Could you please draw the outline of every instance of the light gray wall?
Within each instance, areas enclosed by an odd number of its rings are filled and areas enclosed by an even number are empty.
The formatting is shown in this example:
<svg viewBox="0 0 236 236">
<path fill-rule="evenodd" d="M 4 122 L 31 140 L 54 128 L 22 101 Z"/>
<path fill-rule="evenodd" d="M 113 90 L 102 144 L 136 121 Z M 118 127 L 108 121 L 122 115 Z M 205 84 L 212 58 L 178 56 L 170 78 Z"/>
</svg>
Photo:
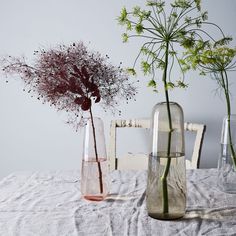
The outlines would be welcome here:
<svg viewBox="0 0 236 236">
<path fill-rule="evenodd" d="M 0 55 L 10 54 L 31 56 L 34 50 L 40 47 L 48 47 L 60 43 L 68 43 L 81 40 L 86 43 L 90 43 L 89 48 L 100 51 L 101 53 L 110 55 L 112 62 L 116 64 L 122 61 L 125 66 L 131 66 L 139 46 L 138 41 L 132 41 L 127 44 L 123 44 L 120 37 L 123 29 L 118 25 L 115 19 L 119 14 L 121 8 L 125 5 L 130 7 L 136 4 L 143 4 L 143 0 L 124 1 L 106 0 L 39 0 L 0 0 L 0 27 L 1 31 L 0 44 Z M 22 82 L 16 78 L 10 79 L 8 85 L 1 74 L 0 85 L 0 178 L 14 171 L 21 170 L 70 169 L 79 168 L 81 160 L 82 140 L 82 133 L 76 133 L 73 128 L 65 124 L 66 117 L 38 101 L 22 91 L 23 87 Z M 213 94 L 216 84 L 212 80 L 205 78 L 200 78 L 197 73 L 191 72 L 188 77 L 189 88 L 185 90 L 178 89 L 171 93 L 171 100 L 176 101 L 183 106 L 186 121 L 205 123 L 208 127 L 203 148 L 201 163 L 201 167 L 216 167 L 219 150 L 219 143 L 222 119 L 225 114 L 224 100 Z M 163 94 L 156 95 L 146 88 L 147 79 L 140 74 L 140 91 L 136 101 L 128 104 L 122 104 L 122 118 L 149 117 L 153 106 L 163 100 Z M 236 38 L 235 14 L 236 10 L 236 1 L 209 0 L 203 2 L 203 6 L 209 11 L 209 19 L 220 25 L 226 33 Z M 130 149 L 140 151 L 148 149 L 147 135 L 131 132 L 131 137 L 137 137 L 137 144 L 130 143 L 131 138 L 125 135 L 119 145 L 119 152 L 123 153 Z M 108 136 L 109 121 L 115 117 L 105 115 L 100 109 L 96 109 L 96 115 L 104 118 L 106 129 L 106 135 Z M 236 73 L 230 75 L 232 81 L 232 94 L 236 94 L 236 89 L 235 85 Z M 236 108 L 234 104 L 233 110 L 235 114 Z M 172 74 L 178 76 L 178 71 Z M 187 139 L 187 147 L 190 145 Z"/>
</svg>

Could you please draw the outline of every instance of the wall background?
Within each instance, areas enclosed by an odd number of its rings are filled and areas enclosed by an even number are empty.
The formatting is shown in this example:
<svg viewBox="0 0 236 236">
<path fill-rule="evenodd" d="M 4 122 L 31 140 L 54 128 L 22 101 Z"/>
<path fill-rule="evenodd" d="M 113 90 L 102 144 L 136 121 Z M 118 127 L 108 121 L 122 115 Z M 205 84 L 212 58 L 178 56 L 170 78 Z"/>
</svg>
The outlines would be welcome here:
<svg viewBox="0 0 236 236">
<path fill-rule="evenodd" d="M 105 0 L 100 1 L 92 0 L 20 0 L 0 0 L 0 55 L 25 55 L 30 58 L 34 50 L 40 47 L 49 47 L 59 43 L 68 43 L 81 40 L 88 44 L 90 49 L 98 50 L 103 54 L 109 54 L 112 63 L 118 64 L 121 60 L 126 67 L 132 65 L 139 46 L 138 41 L 133 40 L 127 44 L 123 44 L 120 36 L 123 30 L 115 20 L 123 6 L 130 7 L 143 4 L 142 0 L 125 1 Z M 14 171 L 25 170 L 68 169 L 80 168 L 82 144 L 82 133 L 76 133 L 71 126 L 64 124 L 66 118 L 64 114 L 60 114 L 46 105 L 42 105 L 36 98 L 31 98 L 28 94 L 23 92 L 22 82 L 16 78 L 10 79 L 6 85 L 4 77 L 0 74 L 0 178 Z M 189 89 L 185 90 L 176 90 L 171 93 L 171 100 L 177 101 L 184 109 L 186 121 L 204 123 L 208 126 L 202 153 L 201 168 L 216 167 L 220 147 L 219 145 L 222 119 L 225 114 L 224 99 L 214 94 L 216 87 L 215 82 L 210 79 L 199 77 L 197 73 L 191 72 L 188 76 Z M 163 100 L 163 94 L 156 95 L 146 88 L 147 79 L 140 73 L 138 77 L 140 88 L 136 103 L 131 101 L 128 105 L 122 104 L 122 118 L 149 117 L 153 106 Z M 209 19 L 222 27 L 226 33 L 236 38 L 235 14 L 236 10 L 236 2 L 232 0 L 225 1 L 217 0 L 203 1 L 203 7 L 209 11 Z M 119 154 L 129 151 L 148 151 L 148 145 L 147 134 L 137 131 L 123 132 L 118 135 L 123 138 L 119 143 Z M 97 109 L 96 114 L 104 119 L 106 129 L 107 141 L 108 143 L 108 129 L 110 120 L 116 118 L 111 115 L 105 115 L 101 110 Z M 235 104 L 236 78 L 236 73 L 231 73 L 233 102 Z M 192 138 L 187 138 L 186 143 L 189 153 L 191 148 L 189 148 Z M 236 108 L 234 104 L 232 110 L 236 114 Z M 177 72 L 172 73 L 178 76 Z M 132 138 L 133 142 L 129 143 Z"/>
</svg>

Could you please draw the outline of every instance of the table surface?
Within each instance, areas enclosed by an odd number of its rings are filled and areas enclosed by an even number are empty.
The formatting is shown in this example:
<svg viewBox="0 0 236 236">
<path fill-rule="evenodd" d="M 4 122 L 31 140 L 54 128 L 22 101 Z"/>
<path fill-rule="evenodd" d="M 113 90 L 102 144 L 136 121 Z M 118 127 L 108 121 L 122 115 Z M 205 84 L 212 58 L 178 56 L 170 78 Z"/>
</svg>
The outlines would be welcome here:
<svg viewBox="0 0 236 236">
<path fill-rule="evenodd" d="M 236 235 L 236 195 L 223 193 L 217 189 L 217 170 L 213 169 L 187 170 L 187 209 L 185 217 L 181 219 L 173 221 L 161 221 L 150 218 L 147 214 L 145 197 L 146 179 L 146 172 L 142 171 L 115 171 L 110 174 L 111 184 L 111 192 L 114 196 L 102 202 L 90 202 L 81 198 L 80 189 L 80 176 L 79 171 L 23 172 L 14 173 L 4 178 L 0 183 L 0 235 L 5 236 L 79 236 L 101 235 L 103 236 L 124 235 L 138 236 L 151 235 L 194 235 Z"/>
</svg>

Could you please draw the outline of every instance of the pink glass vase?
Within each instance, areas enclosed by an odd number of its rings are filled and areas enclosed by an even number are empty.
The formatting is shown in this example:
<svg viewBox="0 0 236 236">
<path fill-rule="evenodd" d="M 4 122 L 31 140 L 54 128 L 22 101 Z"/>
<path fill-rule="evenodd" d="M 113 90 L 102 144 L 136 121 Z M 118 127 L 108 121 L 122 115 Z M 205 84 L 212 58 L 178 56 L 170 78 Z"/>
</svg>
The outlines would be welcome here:
<svg viewBox="0 0 236 236">
<path fill-rule="evenodd" d="M 107 160 L 105 140 L 103 123 L 100 118 L 94 117 L 93 119 L 89 119 L 86 124 L 85 128 L 84 139 L 84 146 L 82 162 L 81 179 L 81 192 L 83 197 L 88 200 L 95 201 L 101 201 L 106 197 L 108 192 L 107 185 L 108 165 Z"/>
</svg>

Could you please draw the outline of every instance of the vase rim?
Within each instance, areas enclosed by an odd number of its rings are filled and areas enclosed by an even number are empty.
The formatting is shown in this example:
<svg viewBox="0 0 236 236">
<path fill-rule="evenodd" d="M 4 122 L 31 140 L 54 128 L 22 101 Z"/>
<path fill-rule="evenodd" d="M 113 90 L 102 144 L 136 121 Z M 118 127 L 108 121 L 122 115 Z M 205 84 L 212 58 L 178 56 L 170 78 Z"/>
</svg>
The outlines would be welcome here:
<svg viewBox="0 0 236 236">
<path fill-rule="evenodd" d="M 230 115 L 231 119 L 236 120 L 236 114 L 232 114 Z M 224 116 L 224 121 L 227 121 L 228 117 L 228 115 Z"/>
<path fill-rule="evenodd" d="M 169 104 L 175 104 L 180 105 L 178 103 L 173 101 L 169 101 Z M 168 102 L 164 101 L 159 103 L 157 104 L 166 104 Z"/>
<path fill-rule="evenodd" d="M 97 116 L 93 116 L 94 121 L 95 119 L 98 120 L 103 120 L 101 118 Z M 87 117 L 86 120 L 91 120 L 91 117 Z"/>
</svg>

